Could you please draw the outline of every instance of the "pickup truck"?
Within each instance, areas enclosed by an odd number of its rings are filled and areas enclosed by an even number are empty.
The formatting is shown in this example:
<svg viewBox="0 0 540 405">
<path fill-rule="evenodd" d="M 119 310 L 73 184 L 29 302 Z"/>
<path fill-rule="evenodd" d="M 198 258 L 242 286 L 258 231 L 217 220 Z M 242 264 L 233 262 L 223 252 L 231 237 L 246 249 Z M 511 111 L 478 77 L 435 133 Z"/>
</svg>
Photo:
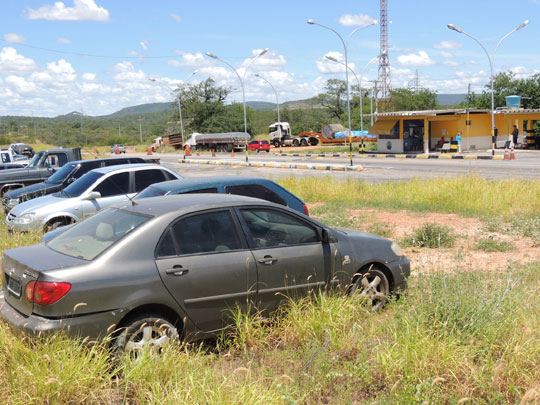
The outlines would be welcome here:
<svg viewBox="0 0 540 405">
<path fill-rule="evenodd" d="M 57 149 L 48 149 L 37 152 L 30 161 L 27 167 L 22 168 L 2 170 L 0 173 L 0 196 L 3 196 L 7 191 L 23 187 L 32 184 L 42 182 L 53 174 L 66 163 L 72 161 L 81 160 L 81 148 L 59 148 Z"/>
<path fill-rule="evenodd" d="M 8 191 L 3 195 L 2 202 L 3 209 L 6 214 L 14 207 L 20 203 L 25 201 L 60 191 L 89 171 L 97 168 L 132 163 L 153 163 L 139 157 L 117 157 L 111 158 L 74 161 L 66 163 L 62 168 L 49 177 L 43 182 L 37 183 Z"/>
</svg>

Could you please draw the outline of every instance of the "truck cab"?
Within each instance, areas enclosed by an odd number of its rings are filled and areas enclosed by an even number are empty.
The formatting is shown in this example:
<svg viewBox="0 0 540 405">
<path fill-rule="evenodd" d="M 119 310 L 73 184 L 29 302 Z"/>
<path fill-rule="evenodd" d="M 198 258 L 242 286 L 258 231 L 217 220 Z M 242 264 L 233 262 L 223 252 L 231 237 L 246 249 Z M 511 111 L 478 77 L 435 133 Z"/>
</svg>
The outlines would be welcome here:
<svg viewBox="0 0 540 405">
<path fill-rule="evenodd" d="M 271 143 L 276 147 L 281 146 L 282 142 L 287 139 L 291 137 L 291 131 L 290 126 L 288 122 L 277 122 L 269 125 L 269 135 Z"/>
</svg>

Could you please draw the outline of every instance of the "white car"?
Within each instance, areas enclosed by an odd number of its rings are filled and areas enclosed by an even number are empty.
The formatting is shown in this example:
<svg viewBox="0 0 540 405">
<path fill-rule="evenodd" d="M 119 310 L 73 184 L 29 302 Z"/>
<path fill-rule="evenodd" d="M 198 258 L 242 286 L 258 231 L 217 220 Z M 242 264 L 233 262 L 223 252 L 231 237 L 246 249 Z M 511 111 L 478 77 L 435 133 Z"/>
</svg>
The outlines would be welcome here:
<svg viewBox="0 0 540 405">
<path fill-rule="evenodd" d="M 140 191 L 152 184 L 168 180 L 181 179 L 180 175 L 164 167 L 153 164 L 125 164 L 94 169 L 84 175 L 60 192 L 26 201 L 14 207 L 6 216 L 6 223 L 9 231 L 50 230 L 79 221 L 93 215 L 100 210 L 120 202 L 127 201 Z"/>
</svg>

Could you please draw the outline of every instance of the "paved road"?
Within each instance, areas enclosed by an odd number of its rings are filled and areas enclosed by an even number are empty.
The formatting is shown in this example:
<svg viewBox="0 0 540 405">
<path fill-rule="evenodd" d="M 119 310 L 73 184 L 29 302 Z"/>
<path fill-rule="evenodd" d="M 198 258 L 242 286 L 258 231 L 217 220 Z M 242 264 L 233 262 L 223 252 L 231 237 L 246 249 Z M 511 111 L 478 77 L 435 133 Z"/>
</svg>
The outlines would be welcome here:
<svg viewBox="0 0 540 405">
<path fill-rule="evenodd" d="M 540 151 L 517 151 L 515 160 L 511 161 L 497 160 L 465 160 L 443 159 L 412 159 L 353 157 L 353 163 L 362 165 L 365 170 L 358 172 L 322 171 L 318 170 L 266 168 L 185 164 L 178 163 L 178 159 L 183 157 L 179 154 L 153 154 L 161 159 L 162 164 L 181 173 L 184 177 L 226 175 L 253 175 L 270 178 L 291 177 L 325 177 L 330 176 L 337 179 L 361 179 L 371 183 L 391 180 L 396 181 L 417 178 L 454 177 L 468 175 L 474 175 L 489 179 L 529 179 L 540 180 Z M 280 156 L 265 154 L 249 154 L 249 162 L 264 161 L 306 163 L 349 164 L 349 158 L 333 158 Z M 237 153 L 234 159 L 228 154 L 219 154 L 213 159 L 210 154 L 203 154 L 199 157 L 193 156 L 192 159 L 200 159 L 233 160 L 240 161 L 245 160 L 245 154 Z M 497 150 L 497 154 L 503 153 Z"/>
</svg>

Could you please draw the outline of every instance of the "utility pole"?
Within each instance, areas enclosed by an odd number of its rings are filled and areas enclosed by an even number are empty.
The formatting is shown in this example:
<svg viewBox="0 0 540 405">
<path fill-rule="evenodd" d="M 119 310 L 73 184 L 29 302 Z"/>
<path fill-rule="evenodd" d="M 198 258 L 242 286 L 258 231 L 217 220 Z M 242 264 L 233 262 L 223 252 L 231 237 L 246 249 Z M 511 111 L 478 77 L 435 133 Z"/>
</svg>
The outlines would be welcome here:
<svg viewBox="0 0 540 405">
<path fill-rule="evenodd" d="M 140 142 L 142 145 L 143 140 L 142 133 L 142 120 L 144 119 L 140 118 L 137 120 L 139 121 L 140 137 Z"/>
</svg>

